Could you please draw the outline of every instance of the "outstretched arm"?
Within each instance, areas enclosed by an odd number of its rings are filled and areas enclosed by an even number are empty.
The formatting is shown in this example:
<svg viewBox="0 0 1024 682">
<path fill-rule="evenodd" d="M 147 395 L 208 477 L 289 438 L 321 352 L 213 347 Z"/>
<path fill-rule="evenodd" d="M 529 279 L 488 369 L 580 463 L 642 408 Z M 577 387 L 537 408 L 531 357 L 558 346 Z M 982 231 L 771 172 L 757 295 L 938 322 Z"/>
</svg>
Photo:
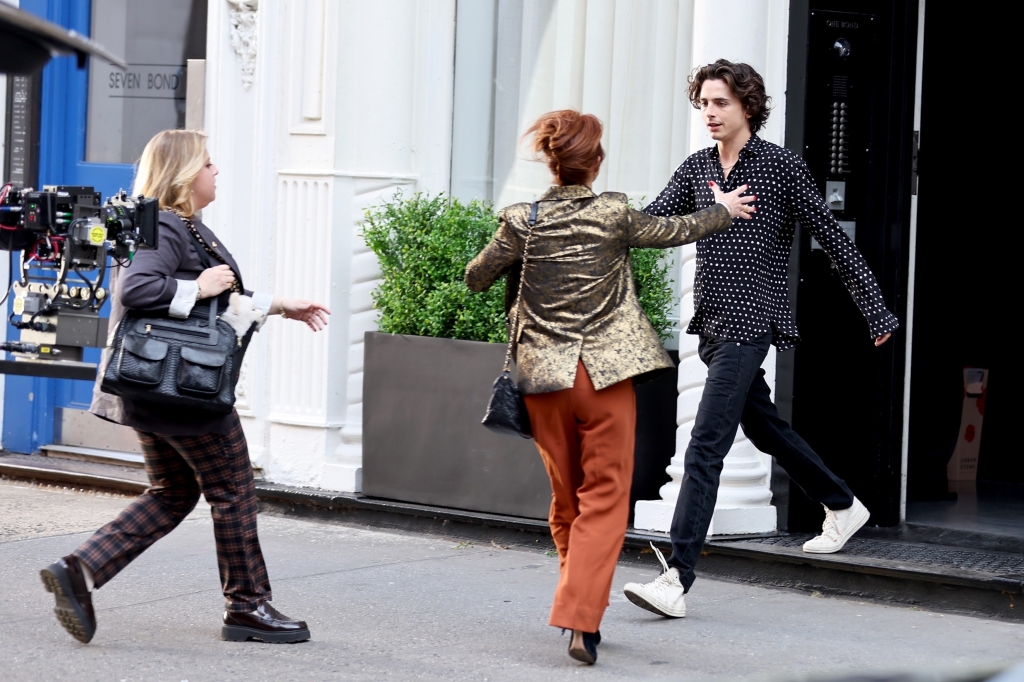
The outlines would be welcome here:
<svg viewBox="0 0 1024 682">
<path fill-rule="evenodd" d="M 688 215 L 665 217 L 650 216 L 644 212 L 628 209 L 629 223 L 629 248 L 668 248 L 694 242 L 710 234 L 727 229 L 731 223 L 732 217 L 727 207 L 721 203 Z"/>
<path fill-rule="evenodd" d="M 753 204 L 756 196 L 742 196 L 749 186 L 743 185 L 728 193 L 723 193 L 713 181 L 711 186 L 716 202 L 714 206 L 686 215 L 673 215 L 669 217 L 657 217 L 650 215 L 647 209 L 643 212 L 629 210 L 631 228 L 630 235 L 630 246 L 636 248 L 666 248 L 694 242 L 712 233 L 727 229 L 731 224 L 733 218 L 751 219 L 756 209 Z"/>
<path fill-rule="evenodd" d="M 790 188 L 790 203 L 804 228 L 810 231 L 837 268 L 843 281 L 859 309 L 868 322 L 871 336 L 877 345 L 884 343 L 899 326 L 898 320 L 886 307 L 882 293 L 876 279 L 867 263 L 852 241 L 840 226 L 821 196 L 803 160 L 798 158 Z"/>
<path fill-rule="evenodd" d="M 499 216 L 499 227 L 492 240 L 466 267 L 465 276 L 465 281 L 469 289 L 476 292 L 486 291 L 509 267 L 519 256 L 520 248 L 518 239 L 513 230 L 508 224 L 504 210 Z"/>
<path fill-rule="evenodd" d="M 328 325 L 329 309 L 321 304 L 307 300 L 276 297 L 268 310 L 268 315 L 281 314 L 283 318 L 296 320 L 304 323 L 314 332 L 322 330 Z"/>
</svg>

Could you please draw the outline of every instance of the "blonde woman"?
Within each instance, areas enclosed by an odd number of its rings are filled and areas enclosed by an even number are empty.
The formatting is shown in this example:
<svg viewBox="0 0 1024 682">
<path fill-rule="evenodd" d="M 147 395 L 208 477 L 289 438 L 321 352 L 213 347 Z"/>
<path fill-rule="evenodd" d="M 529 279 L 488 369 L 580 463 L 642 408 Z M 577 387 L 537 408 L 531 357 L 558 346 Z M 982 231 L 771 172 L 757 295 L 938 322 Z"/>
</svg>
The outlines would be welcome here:
<svg viewBox="0 0 1024 682">
<path fill-rule="evenodd" d="M 236 412 L 225 415 L 126 400 L 100 391 L 98 379 L 90 411 L 101 417 L 137 430 L 151 486 L 114 520 L 100 529 L 79 548 L 40 572 L 47 590 L 55 594 L 57 619 L 74 638 L 87 644 L 97 629 L 90 591 L 104 585 L 148 547 L 175 528 L 192 510 L 202 493 L 211 506 L 221 582 L 226 603 L 221 637 L 231 641 L 297 642 L 311 638 L 306 623 L 286 617 L 270 606 L 271 592 L 257 534 L 257 501 L 245 437 Z M 146 146 L 139 165 L 133 193 L 160 199 L 158 249 L 138 252 L 130 264 L 111 271 L 111 334 L 127 309 L 161 312 L 183 319 L 200 300 L 217 297 L 220 310 L 226 310 L 232 292 L 251 297 L 258 324 L 268 315 L 278 315 L 304 323 L 316 332 L 326 326 L 329 310 L 319 304 L 244 290 L 238 265 L 221 240 L 195 216 L 215 199 L 217 169 L 211 162 L 202 132 L 171 129 L 157 134 Z M 194 245 L 194 238 L 202 245 L 214 267 L 204 268 Z M 98 376 L 102 378 L 109 359 L 106 352 Z"/>
</svg>

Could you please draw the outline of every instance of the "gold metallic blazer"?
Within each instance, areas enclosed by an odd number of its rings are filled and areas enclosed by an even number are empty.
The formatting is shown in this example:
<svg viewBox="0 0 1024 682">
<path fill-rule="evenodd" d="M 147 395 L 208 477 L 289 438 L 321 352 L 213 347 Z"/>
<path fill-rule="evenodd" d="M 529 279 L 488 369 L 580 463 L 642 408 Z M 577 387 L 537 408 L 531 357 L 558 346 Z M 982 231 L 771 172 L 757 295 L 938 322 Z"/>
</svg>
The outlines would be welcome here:
<svg viewBox="0 0 1024 682">
<path fill-rule="evenodd" d="M 542 196 L 524 277 L 520 317 L 521 334 L 515 354 L 519 387 L 526 394 L 552 392 L 573 387 L 578 359 L 582 360 L 597 391 L 628 378 L 672 367 L 672 362 L 638 302 L 629 259 L 629 248 L 667 248 L 689 243 L 726 228 L 732 223 L 728 209 L 721 203 L 687 216 L 656 217 L 628 208 L 626 194 L 609 192 L 596 196 L 588 187 L 578 186 L 554 186 Z M 466 267 L 466 285 L 473 291 L 484 291 L 521 259 L 528 230 L 530 203 L 520 203 L 502 209 L 498 229 L 491 243 Z"/>
</svg>

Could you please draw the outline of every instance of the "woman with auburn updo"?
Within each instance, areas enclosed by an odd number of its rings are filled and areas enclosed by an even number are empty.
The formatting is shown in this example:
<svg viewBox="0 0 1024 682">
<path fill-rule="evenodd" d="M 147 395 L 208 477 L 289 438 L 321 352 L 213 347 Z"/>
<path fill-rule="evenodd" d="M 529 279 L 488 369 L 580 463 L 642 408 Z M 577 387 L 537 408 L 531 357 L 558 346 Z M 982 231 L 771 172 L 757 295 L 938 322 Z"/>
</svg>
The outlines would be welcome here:
<svg viewBox="0 0 1024 682">
<path fill-rule="evenodd" d="M 603 162 L 602 125 L 596 117 L 567 109 L 542 115 L 527 131 L 534 153 L 548 164 L 554 185 L 535 202 L 515 204 L 501 210 L 496 236 L 466 268 L 466 284 L 474 291 L 486 291 L 502 274 L 517 275 L 529 239 L 518 314 L 520 331 L 515 353 L 518 385 L 525 398 L 536 445 L 551 480 L 552 494 L 549 523 L 560 561 L 560 576 L 548 623 L 572 631 L 568 655 L 587 664 L 596 662 L 599 630 L 627 526 L 636 422 L 634 380 L 648 379 L 674 366 L 638 301 L 629 260 L 630 248 L 667 248 L 689 243 L 726 228 L 752 199 L 739 197 L 745 186 L 725 195 L 715 188 L 717 205 L 690 215 L 666 218 L 650 216 L 630 208 L 625 194 L 610 191 L 597 195 L 590 189 Z"/>
<path fill-rule="evenodd" d="M 210 503 L 225 607 L 221 637 L 230 641 L 298 642 L 311 638 L 306 622 L 287 618 L 270 606 L 271 591 L 257 533 L 257 501 L 245 436 L 236 411 L 226 415 L 120 398 L 101 391 L 100 385 L 110 358 L 109 348 L 104 352 L 90 410 L 102 418 L 136 429 L 151 486 L 113 521 L 100 529 L 79 548 L 40 572 L 47 590 L 56 594 L 56 617 L 71 635 L 85 644 L 97 631 L 91 591 L 104 585 L 147 548 L 174 528 L 193 510 L 201 494 Z M 315 332 L 326 326 L 329 311 L 320 304 L 244 290 L 238 264 L 215 233 L 196 214 L 215 199 L 217 171 L 206 149 L 205 133 L 188 130 L 168 130 L 157 134 L 144 149 L 135 180 L 134 194 L 158 198 L 160 207 L 157 249 L 137 251 L 133 260 L 111 270 L 110 345 L 126 309 L 163 313 L 173 318 L 186 318 L 200 300 L 214 298 L 240 339 L 254 326 L 258 329 L 269 315 L 279 315 L 305 324 Z"/>
</svg>

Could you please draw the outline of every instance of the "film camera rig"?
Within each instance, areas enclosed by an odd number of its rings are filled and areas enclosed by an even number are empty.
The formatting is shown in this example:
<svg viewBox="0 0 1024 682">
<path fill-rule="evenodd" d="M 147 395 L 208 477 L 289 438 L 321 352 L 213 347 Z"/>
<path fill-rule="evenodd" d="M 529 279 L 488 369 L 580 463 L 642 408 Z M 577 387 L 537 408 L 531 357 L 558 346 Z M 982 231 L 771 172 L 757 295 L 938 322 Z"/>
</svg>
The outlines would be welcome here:
<svg viewBox="0 0 1024 682">
<path fill-rule="evenodd" d="M 12 268 L 6 297 L 14 295 L 9 323 L 20 331 L 19 341 L 0 341 L 0 350 L 12 353 L 14 360 L 0 360 L 0 373 L 94 380 L 97 365 L 83 362 L 83 347 L 105 347 L 107 338 L 107 320 L 98 314 L 110 294 L 103 286 L 109 256 L 120 266 L 128 266 L 139 248 L 157 248 L 159 202 L 155 198 L 131 197 L 123 190 L 102 204 L 100 194 L 91 187 L 44 186 L 41 192 L 8 184 L 0 190 L 0 249 L 20 253 L 17 269 Z"/>
</svg>

